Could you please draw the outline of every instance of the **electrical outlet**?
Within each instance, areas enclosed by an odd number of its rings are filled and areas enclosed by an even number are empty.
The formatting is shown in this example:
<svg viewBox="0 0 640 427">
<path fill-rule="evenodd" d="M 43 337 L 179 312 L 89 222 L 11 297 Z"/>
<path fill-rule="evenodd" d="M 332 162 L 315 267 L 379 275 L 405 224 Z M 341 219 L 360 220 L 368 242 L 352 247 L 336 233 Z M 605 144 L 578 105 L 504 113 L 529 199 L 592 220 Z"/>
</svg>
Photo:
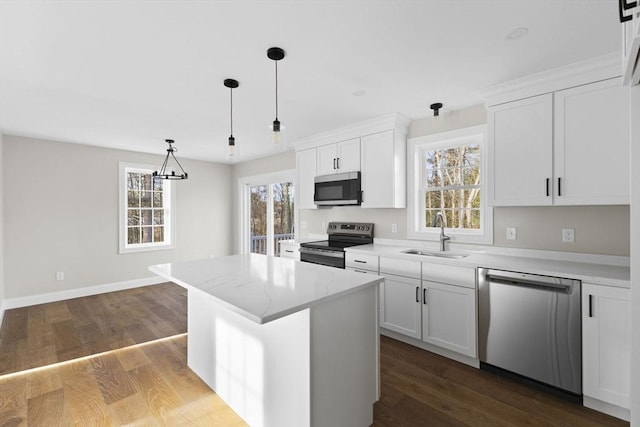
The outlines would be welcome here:
<svg viewBox="0 0 640 427">
<path fill-rule="evenodd" d="M 566 229 L 562 229 L 562 241 L 568 243 L 574 243 L 575 241 L 575 229 L 571 228 L 564 228 Z"/>
<path fill-rule="evenodd" d="M 397 224 L 391 224 L 391 232 L 393 233 L 397 233 Z"/>
<path fill-rule="evenodd" d="M 64 272 L 56 272 L 56 279 L 57 281 L 61 281 L 64 280 Z"/>
<path fill-rule="evenodd" d="M 517 229 L 514 227 L 510 227 L 506 228 L 506 239 L 509 240 L 516 240 L 517 238 Z"/>
</svg>

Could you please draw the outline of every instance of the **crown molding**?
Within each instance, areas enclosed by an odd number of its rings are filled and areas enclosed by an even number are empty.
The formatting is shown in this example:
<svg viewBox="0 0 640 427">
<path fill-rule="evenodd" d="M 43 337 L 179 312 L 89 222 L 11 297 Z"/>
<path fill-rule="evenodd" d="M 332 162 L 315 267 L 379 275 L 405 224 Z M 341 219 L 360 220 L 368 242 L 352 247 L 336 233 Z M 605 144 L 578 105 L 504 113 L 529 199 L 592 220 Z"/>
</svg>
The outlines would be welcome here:
<svg viewBox="0 0 640 427">
<path fill-rule="evenodd" d="M 490 106 L 547 93 L 594 82 L 622 76 L 620 53 L 616 52 L 567 65 L 491 86 L 480 91 L 480 94 L 485 101 L 485 106 Z"/>
<path fill-rule="evenodd" d="M 409 118 L 399 113 L 393 113 L 387 115 L 349 125 L 296 140 L 292 143 L 296 151 L 319 146 L 338 142 L 390 130 L 394 130 L 406 136 L 411 121 Z"/>
</svg>

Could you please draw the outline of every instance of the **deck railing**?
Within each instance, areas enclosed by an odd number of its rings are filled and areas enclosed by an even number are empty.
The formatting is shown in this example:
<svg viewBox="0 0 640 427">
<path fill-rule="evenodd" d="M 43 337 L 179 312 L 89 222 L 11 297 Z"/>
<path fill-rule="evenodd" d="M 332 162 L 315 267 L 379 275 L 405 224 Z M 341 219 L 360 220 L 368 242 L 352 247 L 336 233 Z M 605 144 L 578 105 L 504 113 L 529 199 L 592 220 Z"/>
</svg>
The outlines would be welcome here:
<svg viewBox="0 0 640 427">
<path fill-rule="evenodd" d="M 251 236 L 250 249 L 250 253 L 254 253 L 267 254 L 267 236 Z M 285 234 L 278 234 L 274 235 L 275 247 L 275 256 L 280 256 L 280 247 L 279 242 L 283 240 L 289 240 L 294 238 L 294 233 L 287 233 Z"/>
</svg>

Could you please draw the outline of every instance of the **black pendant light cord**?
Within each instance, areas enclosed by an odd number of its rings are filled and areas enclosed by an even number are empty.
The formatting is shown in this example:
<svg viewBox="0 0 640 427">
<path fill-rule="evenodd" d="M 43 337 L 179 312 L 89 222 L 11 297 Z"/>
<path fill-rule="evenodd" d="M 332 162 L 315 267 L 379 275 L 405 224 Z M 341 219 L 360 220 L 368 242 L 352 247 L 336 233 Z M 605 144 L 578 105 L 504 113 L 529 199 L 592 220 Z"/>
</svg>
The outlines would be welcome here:
<svg viewBox="0 0 640 427">
<path fill-rule="evenodd" d="M 233 136 L 233 88 L 230 88 L 230 122 L 231 136 Z"/>
<path fill-rule="evenodd" d="M 277 65 L 278 61 L 274 61 L 275 65 L 275 96 L 276 104 L 275 102 L 276 110 L 275 119 L 278 120 L 278 67 Z"/>
</svg>

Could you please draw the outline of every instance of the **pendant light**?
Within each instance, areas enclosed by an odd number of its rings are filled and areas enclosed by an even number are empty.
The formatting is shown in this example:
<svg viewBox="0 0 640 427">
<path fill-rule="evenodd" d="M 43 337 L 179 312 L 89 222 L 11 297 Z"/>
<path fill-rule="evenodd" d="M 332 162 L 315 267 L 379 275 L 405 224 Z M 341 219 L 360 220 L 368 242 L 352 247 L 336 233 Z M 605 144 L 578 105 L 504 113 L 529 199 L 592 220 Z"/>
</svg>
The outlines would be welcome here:
<svg viewBox="0 0 640 427">
<path fill-rule="evenodd" d="M 239 81 L 232 79 L 224 79 L 224 86 L 230 89 L 230 135 L 228 140 L 227 153 L 227 158 L 232 161 L 235 157 L 235 139 L 233 135 L 233 89 L 239 87 Z"/>
<path fill-rule="evenodd" d="M 184 170 L 176 158 L 174 154 L 177 150 L 173 145 L 175 140 L 169 139 L 164 140 L 169 146 L 165 159 L 159 171 L 154 171 L 152 175 L 154 178 L 163 179 L 175 180 L 188 179 L 188 174 Z M 181 172 L 178 175 L 177 172 Z"/>
<path fill-rule="evenodd" d="M 443 104 L 441 103 L 434 103 L 430 105 L 430 109 L 434 110 L 433 111 L 433 115 L 434 117 L 438 117 L 439 115 L 439 111 L 443 106 Z"/>
<path fill-rule="evenodd" d="M 275 102 L 275 119 L 272 126 L 273 136 L 273 143 L 277 145 L 280 143 L 280 138 L 281 124 L 278 118 L 278 68 L 277 64 L 279 60 L 282 60 L 285 56 L 284 50 L 278 47 L 272 47 L 267 50 L 267 54 L 268 58 L 274 61 L 275 65 L 275 95 L 276 93 Z"/>
</svg>

